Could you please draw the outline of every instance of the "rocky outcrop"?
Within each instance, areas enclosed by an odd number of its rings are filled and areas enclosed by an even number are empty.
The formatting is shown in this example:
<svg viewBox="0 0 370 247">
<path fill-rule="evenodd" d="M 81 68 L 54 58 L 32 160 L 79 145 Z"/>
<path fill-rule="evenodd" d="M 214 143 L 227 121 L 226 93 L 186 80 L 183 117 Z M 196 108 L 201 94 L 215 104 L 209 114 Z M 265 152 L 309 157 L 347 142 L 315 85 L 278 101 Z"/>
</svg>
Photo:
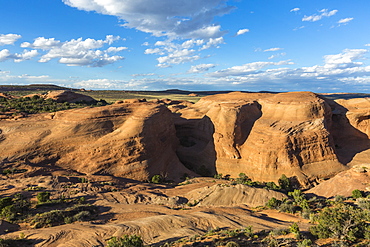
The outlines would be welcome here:
<svg viewBox="0 0 370 247">
<path fill-rule="evenodd" d="M 333 177 L 327 180 L 320 183 L 320 184 L 309 190 L 305 192 L 311 194 L 323 197 L 328 197 L 326 198 L 333 197 L 340 195 L 346 197 L 352 196 L 352 191 L 357 189 L 363 191 L 370 192 L 370 177 L 369 173 L 370 169 L 370 164 L 361 164 L 361 166 L 357 165 L 348 170 L 341 172 Z"/>
<path fill-rule="evenodd" d="M 28 118 L 21 121 L 2 121 L 0 127 L 1 131 L 0 144 L 0 162 L 11 162 L 20 161 L 40 166 L 61 167 L 70 169 L 87 174 L 107 174 L 140 180 L 146 180 L 155 174 L 160 174 L 171 179 L 177 179 L 185 173 L 192 174 L 180 162 L 175 153 L 178 143 L 170 111 L 165 106 L 147 103 L 137 103 L 135 104 L 122 104 L 93 108 L 84 108 L 58 112 L 51 114 L 45 114 Z"/>
<path fill-rule="evenodd" d="M 57 102 L 60 103 L 66 102 L 73 103 L 80 102 L 95 103 L 96 101 L 95 99 L 89 96 L 73 92 L 73 91 L 64 90 L 60 90 L 58 91 L 51 91 L 47 93 L 47 94 L 43 96 L 46 99 L 52 99 Z"/>
<path fill-rule="evenodd" d="M 235 178 L 242 171 L 255 180 L 270 181 L 276 181 L 283 173 L 290 177 L 296 177 L 301 184 L 305 184 L 310 180 L 318 177 L 327 178 L 347 168 L 343 166 L 350 161 L 357 152 L 368 148 L 369 141 L 366 135 L 360 132 L 355 125 L 348 121 L 345 108 L 333 101 L 325 99 L 313 93 L 307 92 L 298 92 L 274 94 L 264 93 L 244 93 L 234 92 L 234 93 L 204 97 L 195 105 L 179 111 L 181 115 L 176 118 L 175 122 L 178 136 L 182 145 L 178 150 L 179 159 L 188 167 L 197 169 L 202 166 L 211 173 L 217 171 L 217 173 L 228 174 Z M 351 136 L 351 142 L 346 141 L 347 135 Z M 351 151 L 344 151 L 348 146 L 351 146 Z"/>
<path fill-rule="evenodd" d="M 229 206 L 246 205 L 249 207 L 257 207 L 265 204 L 273 197 L 277 199 L 282 200 L 288 197 L 284 194 L 276 191 L 259 188 L 255 188 L 245 185 L 239 184 L 235 185 L 225 184 L 219 184 L 209 187 L 205 187 L 191 191 L 186 196 L 190 202 L 196 202 L 198 206 Z"/>
<path fill-rule="evenodd" d="M 317 179 L 326 179 L 369 158 L 370 104 L 369 99 L 329 100 L 310 92 L 273 93 L 245 93 L 235 92 L 204 97 L 195 104 L 164 99 L 149 103 L 142 100 L 120 101 L 110 106 L 77 109 L 30 117 L 23 120 L 0 122 L 0 163 L 20 161 L 35 165 L 58 166 L 89 174 L 108 174 L 141 180 L 145 180 L 156 173 L 174 179 L 191 175 L 191 170 L 200 175 L 212 175 L 218 173 L 238 177 L 239 173 L 244 173 L 254 180 L 265 181 L 276 181 L 284 174 L 289 177 L 293 177 L 303 186 Z"/>
</svg>

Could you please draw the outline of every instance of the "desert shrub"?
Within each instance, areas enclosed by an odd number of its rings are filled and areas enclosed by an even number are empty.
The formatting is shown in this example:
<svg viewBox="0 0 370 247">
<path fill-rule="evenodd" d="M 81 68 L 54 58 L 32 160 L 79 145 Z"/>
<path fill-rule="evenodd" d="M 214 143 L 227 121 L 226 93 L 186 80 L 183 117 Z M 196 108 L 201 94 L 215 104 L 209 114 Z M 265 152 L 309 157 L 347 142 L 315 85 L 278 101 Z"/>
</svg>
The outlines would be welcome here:
<svg viewBox="0 0 370 247">
<path fill-rule="evenodd" d="M 285 174 L 281 174 L 283 175 L 279 178 L 278 182 L 281 189 L 286 190 L 287 190 L 287 191 L 291 189 L 291 185 L 290 181 L 286 175 Z"/>
<path fill-rule="evenodd" d="M 279 186 L 278 186 L 273 182 L 266 182 L 265 187 L 268 189 L 275 190 L 279 190 L 280 189 Z"/>
<path fill-rule="evenodd" d="M 297 223 L 293 223 L 289 228 L 289 230 L 290 232 L 295 234 L 299 234 L 300 232 L 299 225 L 298 227 Z"/>
<path fill-rule="evenodd" d="M 65 217 L 62 210 L 53 210 L 48 212 L 37 214 L 33 217 L 33 219 L 31 223 L 33 224 L 35 228 L 48 227 L 56 225 L 58 225 L 64 222 L 64 219 Z"/>
<path fill-rule="evenodd" d="M 233 241 L 229 241 L 226 245 L 225 247 L 239 247 L 241 246 L 237 243 Z"/>
<path fill-rule="evenodd" d="M 158 175 L 154 175 L 151 179 L 151 182 L 157 184 L 161 183 L 163 180 L 162 176 L 157 174 Z"/>
<path fill-rule="evenodd" d="M 5 207 L 1 210 L 1 217 L 6 219 L 10 221 L 16 220 L 15 219 L 17 214 L 17 210 L 15 206 L 14 205 L 10 205 Z"/>
<path fill-rule="evenodd" d="M 16 194 L 12 197 L 7 197 L 0 199 L 0 216 L 10 221 L 16 220 L 17 217 L 23 215 L 24 211 L 28 210 L 30 206 L 30 202 L 24 198 L 23 198 L 22 194 L 18 193 L 20 194 Z"/>
<path fill-rule="evenodd" d="M 90 211 L 82 211 L 73 216 L 73 221 L 87 221 L 91 219 L 92 217 L 92 215 Z"/>
<path fill-rule="evenodd" d="M 240 173 L 238 178 L 236 178 L 235 182 L 238 184 L 246 184 L 252 180 L 244 173 Z"/>
<path fill-rule="evenodd" d="M 41 192 L 37 194 L 37 197 L 38 203 L 44 203 L 50 201 L 50 192 L 43 191 L 45 192 Z"/>
<path fill-rule="evenodd" d="M 289 227 L 289 231 L 295 235 L 296 239 L 300 239 L 301 237 L 301 235 L 299 227 L 297 224 L 298 223 L 294 223 Z"/>
<path fill-rule="evenodd" d="M 334 238 L 352 241 L 363 237 L 366 230 L 366 212 L 358 208 L 355 208 L 352 206 L 344 204 L 339 204 L 332 207 L 327 207 L 323 209 L 317 217 L 318 225 L 311 227 L 310 230 L 311 233 L 319 238 Z"/>
<path fill-rule="evenodd" d="M 303 239 L 303 240 L 297 243 L 297 247 L 307 247 L 312 246 L 313 243 L 312 242 L 310 239 Z"/>
<path fill-rule="evenodd" d="M 36 228 L 47 227 L 59 225 L 65 223 L 67 224 L 76 221 L 86 221 L 90 220 L 95 217 L 98 213 L 98 208 L 93 205 L 75 205 L 75 206 L 68 208 L 64 210 L 53 210 L 48 212 L 37 214 L 32 218 L 31 224 Z"/>
<path fill-rule="evenodd" d="M 46 189 L 44 187 L 36 186 L 29 186 L 31 187 L 27 187 L 27 188 L 23 190 L 28 191 L 38 191 Z"/>
<path fill-rule="evenodd" d="M 214 177 L 216 179 L 222 179 L 223 178 L 223 174 L 219 173 L 221 174 L 215 174 Z"/>
<path fill-rule="evenodd" d="M 340 195 L 336 195 L 334 198 L 334 201 L 340 203 L 344 201 L 345 200 L 344 196 Z"/>
<path fill-rule="evenodd" d="M 277 199 L 274 197 L 273 197 L 266 203 L 266 207 L 271 209 L 275 209 L 279 207 L 281 205 L 282 201 Z"/>
<path fill-rule="evenodd" d="M 0 247 L 11 247 L 26 246 L 30 246 L 31 242 L 31 241 L 26 239 L 20 238 L 8 238 L 6 239 L 0 238 Z"/>
<path fill-rule="evenodd" d="M 287 235 L 289 233 L 289 229 L 283 228 L 276 228 L 270 231 L 270 235 L 276 236 Z"/>
<path fill-rule="evenodd" d="M 314 211 L 310 210 L 312 209 L 306 208 L 308 209 L 303 209 L 301 213 L 301 217 L 305 219 L 310 219 L 311 214 L 314 214 Z"/>
<path fill-rule="evenodd" d="M 253 227 L 251 226 L 247 226 L 244 230 L 244 235 L 249 238 L 253 237 Z"/>
<path fill-rule="evenodd" d="M 144 245 L 143 241 L 140 236 L 136 235 L 125 235 L 121 237 L 112 237 L 107 243 L 107 247 L 143 247 Z"/>
<path fill-rule="evenodd" d="M 355 199 L 360 198 L 364 196 L 362 191 L 361 191 L 357 189 L 356 189 L 352 191 L 352 197 Z"/>
<path fill-rule="evenodd" d="M 370 200 L 366 198 L 367 199 L 363 198 L 359 198 L 356 200 L 356 204 L 362 209 L 365 209 L 370 210 Z"/>
<path fill-rule="evenodd" d="M 298 209 L 301 209 L 298 206 L 294 205 L 292 201 L 288 200 L 284 200 L 278 207 L 277 209 L 282 212 L 290 213 L 294 213 L 298 211 Z"/>
<path fill-rule="evenodd" d="M 303 209 L 308 209 L 309 207 L 308 201 L 307 200 L 305 196 L 306 195 L 302 193 L 301 190 L 296 189 L 293 191 L 288 193 L 289 196 L 293 197 L 295 205 L 296 205 L 302 208 Z"/>
<path fill-rule="evenodd" d="M 1 198 L 0 201 L 0 210 L 6 207 L 7 206 L 8 206 L 12 205 L 13 201 L 14 200 L 10 197 L 3 197 L 5 198 Z"/>
</svg>

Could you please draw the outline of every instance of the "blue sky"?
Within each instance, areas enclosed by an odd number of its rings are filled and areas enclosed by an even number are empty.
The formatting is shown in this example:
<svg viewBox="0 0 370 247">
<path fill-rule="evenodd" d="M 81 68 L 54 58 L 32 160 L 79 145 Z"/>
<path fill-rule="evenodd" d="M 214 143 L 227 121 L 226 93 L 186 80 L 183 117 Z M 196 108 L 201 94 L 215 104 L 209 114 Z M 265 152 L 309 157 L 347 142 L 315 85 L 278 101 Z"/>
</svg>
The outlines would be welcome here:
<svg viewBox="0 0 370 247">
<path fill-rule="evenodd" d="M 304 0 L 114 0 L 0 0 L 0 85 L 42 83 L 89 89 L 161 90 L 165 89 L 204 90 L 287 91 L 342 92 L 370 92 L 370 64 L 369 60 L 370 40 L 370 0 L 308 1 Z"/>
</svg>

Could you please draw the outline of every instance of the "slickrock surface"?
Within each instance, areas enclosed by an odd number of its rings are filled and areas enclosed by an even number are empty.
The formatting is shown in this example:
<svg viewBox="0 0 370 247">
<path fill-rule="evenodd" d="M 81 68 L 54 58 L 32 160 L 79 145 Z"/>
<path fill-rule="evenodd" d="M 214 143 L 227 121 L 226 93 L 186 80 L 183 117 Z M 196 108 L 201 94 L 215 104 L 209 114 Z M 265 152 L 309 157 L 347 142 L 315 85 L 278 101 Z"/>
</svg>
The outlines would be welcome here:
<svg viewBox="0 0 370 247">
<path fill-rule="evenodd" d="M 162 173 L 172 179 L 177 179 L 185 173 L 192 174 L 180 162 L 175 153 L 178 143 L 173 122 L 171 116 L 171 112 L 164 107 L 157 104 L 139 103 L 135 104 L 122 104 L 93 108 L 84 108 L 58 112 L 51 114 L 42 114 L 19 121 L 1 121 L 0 126 L 1 131 L 0 138 L 0 162 L 9 163 L 18 161 L 37 166 L 58 167 L 66 168 L 87 174 L 107 174 L 140 180 L 147 180 L 152 175 Z"/>
<path fill-rule="evenodd" d="M 274 94 L 264 93 L 246 93 L 234 92 L 234 93 L 204 97 L 196 104 L 180 111 L 181 115 L 176 118 L 175 123 L 180 141 L 183 145 L 178 151 L 179 159 L 189 167 L 194 167 L 202 163 L 208 170 L 236 177 L 241 171 L 256 180 L 265 181 L 276 181 L 283 173 L 290 177 L 296 177 L 302 185 L 306 183 L 312 178 L 317 177 L 327 178 L 341 171 L 346 169 L 345 164 L 352 160 L 356 153 L 369 148 L 369 138 L 360 131 L 368 127 L 365 122 L 362 127 L 348 119 L 352 112 L 332 100 L 328 100 L 310 92 L 298 92 Z M 367 106 L 357 112 L 357 116 L 362 114 L 367 116 Z"/>
<path fill-rule="evenodd" d="M 367 98 L 335 101 L 327 99 L 310 92 L 273 93 L 247 93 L 235 92 L 204 97 L 195 104 L 172 101 L 165 99 L 154 102 L 145 102 L 138 100 L 129 103 L 122 101 L 110 106 L 63 111 L 51 114 L 43 114 L 16 121 L 4 120 L 0 121 L 0 163 L 22 162 L 36 165 L 58 166 L 89 174 L 108 174 L 141 180 L 145 180 L 157 173 L 172 179 L 178 179 L 186 175 L 194 175 L 189 169 L 201 175 L 211 176 L 217 173 L 237 177 L 239 173 L 244 173 L 254 180 L 265 181 L 277 181 L 282 174 L 294 178 L 302 185 L 308 185 L 317 179 L 329 178 L 353 165 L 361 163 L 366 152 L 370 148 L 368 135 L 370 119 L 370 102 Z"/>
</svg>

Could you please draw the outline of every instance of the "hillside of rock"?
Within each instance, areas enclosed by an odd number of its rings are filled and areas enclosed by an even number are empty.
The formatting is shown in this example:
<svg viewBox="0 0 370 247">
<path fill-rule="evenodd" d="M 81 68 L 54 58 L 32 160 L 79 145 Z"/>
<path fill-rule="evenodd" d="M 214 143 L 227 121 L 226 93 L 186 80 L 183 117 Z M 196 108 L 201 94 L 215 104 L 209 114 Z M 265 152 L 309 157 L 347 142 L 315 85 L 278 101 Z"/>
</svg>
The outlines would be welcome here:
<svg viewBox="0 0 370 247">
<path fill-rule="evenodd" d="M 236 92 L 227 94 L 204 97 L 194 105 L 179 111 L 175 121 L 178 136 L 182 145 L 177 152 L 181 161 L 188 167 L 197 168 L 201 166 L 211 173 L 215 172 L 236 177 L 241 171 L 256 180 L 267 181 L 276 181 L 283 174 L 297 179 L 301 184 L 305 184 L 314 178 L 327 178 L 341 171 L 346 169 L 346 164 L 359 152 L 369 148 L 369 139 L 365 133 L 367 126 L 366 113 L 368 109 L 366 105 L 356 113 L 357 119 L 363 119 L 362 124 L 357 120 L 352 120 L 351 111 L 334 101 L 323 98 L 311 92 L 299 92 L 272 94 L 266 93 L 245 93 Z"/>
<path fill-rule="evenodd" d="M 255 180 L 277 182 L 283 173 L 305 187 L 320 179 L 326 179 L 369 157 L 365 153 L 370 147 L 368 135 L 370 131 L 370 102 L 367 98 L 333 101 L 310 92 L 272 93 L 247 93 L 235 92 L 204 97 L 195 104 L 164 99 L 151 102 L 143 100 L 119 101 L 111 106 L 77 109 L 33 116 L 20 120 L 1 120 L 0 125 L 0 163 L 5 164 L 19 162 L 37 166 L 60 167 L 88 174 L 108 174 L 141 180 L 145 180 L 155 174 L 177 180 L 181 177 L 198 174 L 205 176 L 212 176 L 217 173 L 237 178 L 240 172 Z M 60 97 L 66 93 L 54 93 Z"/>
<path fill-rule="evenodd" d="M 143 103 L 135 104 L 117 104 L 103 107 L 75 109 L 48 114 L 42 114 L 24 119 L 20 121 L 0 121 L 0 161 L 2 165 L 18 162 L 33 166 L 60 167 L 77 171 L 86 174 L 107 174 L 140 180 L 145 180 L 156 174 L 161 174 L 171 179 L 177 179 L 185 173 L 192 173 L 182 165 L 175 153 L 178 143 L 170 111 L 163 106 L 157 104 Z"/>
</svg>

